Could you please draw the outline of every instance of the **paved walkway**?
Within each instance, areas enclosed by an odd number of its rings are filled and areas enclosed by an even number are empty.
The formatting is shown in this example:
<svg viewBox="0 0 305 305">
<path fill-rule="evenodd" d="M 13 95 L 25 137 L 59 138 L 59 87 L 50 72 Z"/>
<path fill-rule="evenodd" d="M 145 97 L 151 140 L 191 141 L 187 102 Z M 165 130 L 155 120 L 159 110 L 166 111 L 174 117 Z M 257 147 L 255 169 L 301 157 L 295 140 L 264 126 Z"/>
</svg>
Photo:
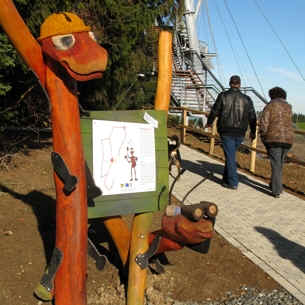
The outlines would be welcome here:
<svg viewBox="0 0 305 305">
<path fill-rule="evenodd" d="M 305 305 L 305 201 L 291 194 L 284 192 L 279 199 L 271 197 L 267 185 L 249 175 L 240 172 L 240 183 L 237 191 L 224 188 L 221 184 L 223 164 L 201 153 L 181 144 L 180 152 L 183 160 L 183 167 L 188 169 L 180 178 L 175 185 L 173 193 L 179 200 L 183 200 L 188 191 L 212 172 L 214 174 L 197 186 L 185 199 L 185 204 L 197 203 L 201 200 L 212 201 L 218 205 L 219 211 L 216 223 L 216 231 L 224 237 L 252 261 L 259 266 L 287 290 Z"/>
</svg>

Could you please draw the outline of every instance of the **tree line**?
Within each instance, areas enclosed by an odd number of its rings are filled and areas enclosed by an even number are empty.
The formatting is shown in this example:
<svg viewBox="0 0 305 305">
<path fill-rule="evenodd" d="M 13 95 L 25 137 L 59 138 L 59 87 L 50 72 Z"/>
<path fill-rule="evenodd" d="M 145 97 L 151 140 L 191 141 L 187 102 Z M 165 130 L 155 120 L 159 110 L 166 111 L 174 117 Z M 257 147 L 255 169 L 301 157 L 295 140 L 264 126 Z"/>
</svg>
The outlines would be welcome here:
<svg viewBox="0 0 305 305">
<path fill-rule="evenodd" d="M 305 115 L 301 113 L 293 113 L 293 118 L 292 118 L 294 123 L 301 122 L 305 122 Z"/>
<path fill-rule="evenodd" d="M 108 51 L 109 57 L 107 69 L 102 79 L 94 80 L 84 83 L 79 83 L 80 103 L 87 110 L 113 110 L 136 109 L 153 104 L 156 82 L 156 64 L 158 33 L 154 28 L 155 24 L 167 26 L 173 24 L 175 16 L 182 10 L 178 0 L 92 0 L 88 1 L 62 0 L 15 0 L 14 4 L 35 38 L 39 36 L 40 26 L 45 18 L 51 14 L 65 11 L 76 13 L 92 28 L 99 43 Z M 49 126 L 49 104 L 44 92 L 40 87 L 35 77 L 19 56 L 4 32 L 0 29 L 0 132 L 4 132 L 7 127 L 15 126 L 34 127 L 40 128 Z"/>
</svg>

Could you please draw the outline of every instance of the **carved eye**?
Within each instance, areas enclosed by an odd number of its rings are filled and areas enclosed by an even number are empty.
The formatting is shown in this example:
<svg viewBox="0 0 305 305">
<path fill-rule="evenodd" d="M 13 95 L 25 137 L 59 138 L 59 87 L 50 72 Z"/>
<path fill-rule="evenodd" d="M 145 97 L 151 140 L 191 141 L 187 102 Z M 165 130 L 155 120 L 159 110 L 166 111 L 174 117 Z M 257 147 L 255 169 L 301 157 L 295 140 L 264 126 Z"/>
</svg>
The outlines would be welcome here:
<svg viewBox="0 0 305 305">
<path fill-rule="evenodd" d="M 59 35 L 51 37 L 53 43 L 56 49 L 61 50 L 67 50 L 71 48 L 75 43 L 75 38 L 73 34 L 69 34 L 67 35 Z"/>
<path fill-rule="evenodd" d="M 98 41 L 97 40 L 93 32 L 90 31 L 89 34 L 90 38 L 94 40 L 94 41 Z"/>
</svg>

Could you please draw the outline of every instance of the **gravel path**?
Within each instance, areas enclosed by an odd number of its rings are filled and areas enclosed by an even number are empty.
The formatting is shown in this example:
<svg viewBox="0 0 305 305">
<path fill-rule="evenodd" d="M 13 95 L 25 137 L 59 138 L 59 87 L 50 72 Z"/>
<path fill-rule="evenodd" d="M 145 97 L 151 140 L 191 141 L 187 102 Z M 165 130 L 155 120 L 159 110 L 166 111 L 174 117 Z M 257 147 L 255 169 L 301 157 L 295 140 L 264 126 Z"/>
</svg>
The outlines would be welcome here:
<svg viewBox="0 0 305 305">
<path fill-rule="evenodd" d="M 243 287 L 243 293 L 239 296 L 230 296 L 230 293 L 228 293 L 228 297 L 225 300 L 208 302 L 185 302 L 184 303 L 176 301 L 171 304 L 176 305 L 301 305 L 303 304 L 291 295 L 291 294 L 284 290 L 275 290 L 271 292 L 266 293 L 262 292 L 259 292 L 254 289 Z M 147 305 L 154 305 L 148 302 Z"/>
</svg>

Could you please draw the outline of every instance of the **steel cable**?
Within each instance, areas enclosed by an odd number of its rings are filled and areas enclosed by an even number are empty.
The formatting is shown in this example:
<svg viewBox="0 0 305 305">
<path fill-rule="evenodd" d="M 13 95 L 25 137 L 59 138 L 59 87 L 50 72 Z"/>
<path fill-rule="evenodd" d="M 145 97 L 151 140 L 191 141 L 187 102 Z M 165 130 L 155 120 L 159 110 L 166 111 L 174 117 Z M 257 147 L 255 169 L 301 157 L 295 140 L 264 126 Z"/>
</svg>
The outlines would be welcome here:
<svg viewBox="0 0 305 305">
<path fill-rule="evenodd" d="M 223 83 L 224 83 L 223 74 L 220 70 L 221 65 L 219 55 L 218 57 L 218 52 L 215 39 L 213 30 L 210 18 L 208 4 L 208 0 L 205 1 L 206 13 L 207 19 L 210 33 L 214 49 L 215 49 L 216 56 L 216 60 L 218 76 L 220 77 Z"/>
<path fill-rule="evenodd" d="M 246 87 L 248 82 L 246 78 L 247 77 L 243 74 L 243 70 L 241 65 L 238 59 L 238 55 L 233 46 L 233 44 L 229 34 L 228 30 L 226 26 L 222 15 L 221 14 L 217 1 L 213 2 L 215 3 L 217 14 L 223 26 L 225 33 L 227 39 L 233 55 L 233 57 L 237 66 L 239 73 L 241 76 L 245 81 L 245 85 Z"/>
<path fill-rule="evenodd" d="M 242 37 L 236 22 L 228 5 L 226 0 L 224 0 L 224 3 L 229 15 L 230 15 L 231 18 L 237 33 L 242 45 L 244 49 L 251 66 L 254 73 L 257 81 L 259 85 L 263 96 L 266 98 L 263 87 L 261 83 L 259 78 L 252 60 L 251 59 L 249 53 Z"/>
<path fill-rule="evenodd" d="M 280 37 L 276 31 L 274 27 L 271 23 L 267 17 L 264 13 L 263 10 L 260 5 L 259 5 L 257 0 L 253 0 L 259 11 L 271 29 L 273 33 L 277 38 L 285 51 L 287 54 L 289 58 L 299 74 L 301 78 L 305 81 L 305 79 L 300 69 L 297 65 L 283 41 Z"/>
</svg>

